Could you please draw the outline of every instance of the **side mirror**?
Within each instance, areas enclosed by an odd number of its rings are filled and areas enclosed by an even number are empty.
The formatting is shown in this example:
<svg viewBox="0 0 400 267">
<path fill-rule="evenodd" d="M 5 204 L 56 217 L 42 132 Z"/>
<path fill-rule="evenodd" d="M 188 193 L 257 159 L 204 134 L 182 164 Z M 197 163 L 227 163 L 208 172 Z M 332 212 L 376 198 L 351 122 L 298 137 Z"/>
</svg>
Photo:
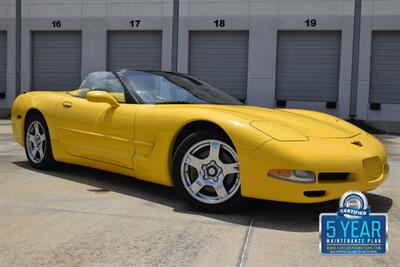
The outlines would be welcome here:
<svg viewBox="0 0 400 267">
<path fill-rule="evenodd" d="M 120 104 L 107 92 L 103 91 L 91 91 L 87 93 L 86 98 L 88 101 L 98 103 L 108 103 L 112 108 L 116 108 L 119 107 Z"/>
</svg>

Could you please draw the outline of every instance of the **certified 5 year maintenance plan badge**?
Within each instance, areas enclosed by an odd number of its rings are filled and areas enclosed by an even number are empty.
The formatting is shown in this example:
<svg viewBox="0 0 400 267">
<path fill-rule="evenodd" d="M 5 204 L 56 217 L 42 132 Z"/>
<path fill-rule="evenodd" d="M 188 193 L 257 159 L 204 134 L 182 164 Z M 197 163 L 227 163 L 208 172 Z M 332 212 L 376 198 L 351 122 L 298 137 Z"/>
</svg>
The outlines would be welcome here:
<svg viewBox="0 0 400 267">
<path fill-rule="evenodd" d="M 383 213 L 370 213 L 371 208 L 368 204 L 367 199 L 363 193 L 356 191 L 349 191 L 344 194 L 340 200 L 339 207 L 337 213 L 324 213 L 320 214 L 319 226 L 320 232 L 320 250 L 322 254 L 386 254 L 388 247 L 387 238 L 388 224 L 387 215 Z"/>
</svg>

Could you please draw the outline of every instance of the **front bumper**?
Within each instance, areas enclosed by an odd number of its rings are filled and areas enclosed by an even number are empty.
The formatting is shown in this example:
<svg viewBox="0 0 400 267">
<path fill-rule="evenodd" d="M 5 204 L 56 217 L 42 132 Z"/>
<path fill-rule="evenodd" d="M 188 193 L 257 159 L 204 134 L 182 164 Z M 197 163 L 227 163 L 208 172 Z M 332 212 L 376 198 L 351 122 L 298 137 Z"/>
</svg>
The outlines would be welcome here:
<svg viewBox="0 0 400 267">
<path fill-rule="evenodd" d="M 267 142 L 254 151 L 239 150 L 239 155 L 241 170 L 242 195 L 246 197 L 287 202 L 302 203 L 316 203 L 340 198 L 348 190 L 366 191 L 373 190 L 384 181 L 389 171 L 389 167 L 387 163 L 387 154 L 383 145 L 371 135 L 362 133 L 354 138 L 312 138 L 308 141 L 290 142 L 281 142 L 273 140 Z M 272 169 L 292 169 L 313 171 L 317 176 L 317 180 L 313 183 L 299 183 L 277 179 L 267 176 L 268 171 Z M 319 180 L 319 173 L 349 173 L 346 179 Z M 350 143 L 355 140 L 362 142 L 362 147 Z"/>
</svg>

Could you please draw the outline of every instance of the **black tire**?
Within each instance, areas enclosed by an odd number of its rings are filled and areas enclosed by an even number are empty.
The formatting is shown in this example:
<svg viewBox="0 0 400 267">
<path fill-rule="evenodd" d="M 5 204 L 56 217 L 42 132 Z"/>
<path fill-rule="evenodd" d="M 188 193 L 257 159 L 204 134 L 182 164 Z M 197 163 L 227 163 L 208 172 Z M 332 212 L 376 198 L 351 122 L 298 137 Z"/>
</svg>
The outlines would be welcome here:
<svg viewBox="0 0 400 267">
<path fill-rule="evenodd" d="M 47 170 L 51 169 L 55 167 L 56 163 L 53 156 L 49 132 L 45 119 L 39 114 L 35 113 L 27 119 L 25 126 L 24 141 L 25 139 L 25 152 L 28 159 L 32 167 L 43 170 Z M 30 126 L 34 127 L 34 123 L 35 124 L 39 123 L 42 127 L 40 131 L 45 136 L 45 140 L 41 144 L 43 155 L 44 156 L 33 159 L 32 150 L 30 152 L 30 148 L 32 148 L 30 141 L 28 139 L 28 131 L 31 130 Z"/>
<path fill-rule="evenodd" d="M 189 193 L 188 189 L 184 186 L 184 179 L 182 179 L 182 174 L 181 167 L 183 159 L 188 151 L 194 146 L 200 142 L 211 139 L 223 142 L 230 146 L 236 153 L 234 146 L 228 137 L 223 132 L 212 130 L 201 130 L 188 135 L 178 146 L 174 153 L 172 170 L 175 189 L 180 197 L 186 202 L 195 208 L 207 212 L 214 212 L 221 213 L 229 211 L 238 207 L 243 201 L 243 197 L 241 196 L 240 183 L 240 173 L 238 174 L 239 180 L 238 185 L 239 187 L 227 200 L 221 203 L 205 203 L 197 199 Z"/>
</svg>

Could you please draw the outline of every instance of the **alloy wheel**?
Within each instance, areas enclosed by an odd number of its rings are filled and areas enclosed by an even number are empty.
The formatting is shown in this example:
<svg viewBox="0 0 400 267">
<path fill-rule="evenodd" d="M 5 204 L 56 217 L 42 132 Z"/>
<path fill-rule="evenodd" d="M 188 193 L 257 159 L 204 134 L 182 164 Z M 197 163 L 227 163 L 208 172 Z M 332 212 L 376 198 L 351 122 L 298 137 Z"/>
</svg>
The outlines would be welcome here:
<svg viewBox="0 0 400 267">
<path fill-rule="evenodd" d="M 26 136 L 26 143 L 28 155 L 31 160 L 35 163 L 40 163 L 43 159 L 45 155 L 46 147 L 46 133 L 42 124 L 38 121 L 32 121 L 28 128 Z"/>
<path fill-rule="evenodd" d="M 222 141 L 211 139 L 198 142 L 188 149 L 183 158 L 181 165 L 181 176 L 183 184 L 188 193 L 201 202 L 209 204 L 218 204 L 226 201 L 234 195 L 240 187 L 240 171 L 238 157 L 236 151 L 229 145 Z"/>
</svg>

